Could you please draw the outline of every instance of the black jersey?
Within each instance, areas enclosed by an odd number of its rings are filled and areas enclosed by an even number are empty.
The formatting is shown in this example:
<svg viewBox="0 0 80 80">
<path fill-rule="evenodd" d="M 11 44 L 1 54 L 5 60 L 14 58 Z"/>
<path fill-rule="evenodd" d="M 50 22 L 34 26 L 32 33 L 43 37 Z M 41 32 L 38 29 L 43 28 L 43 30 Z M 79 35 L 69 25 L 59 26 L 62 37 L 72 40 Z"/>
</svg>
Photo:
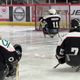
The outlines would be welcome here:
<svg viewBox="0 0 80 80">
<path fill-rule="evenodd" d="M 62 39 L 62 41 L 59 42 L 58 46 L 60 46 L 61 49 L 63 49 L 64 51 L 63 54 L 61 55 L 61 52 L 58 53 L 59 56 L 61 57 L 62 55 L 65 55 L 66 54 L 80 55 L 80 32 L 72 32 L 67 34 L 66 36 L 63 37 Z M 61 55 L 61 56 L 60 55 Z"/>
<path fill-rule="evenodd" d="M 6 63 L 4 62 L 8 63 L 11 63 L 17 60 L 18 58 L 18 56 L 15 49 L 9 41 L 2 39 L 4 40 L 0 40 L 0 61 Z"/>
<path fill-rule="evenodd" d="M 59 28 L 60 16 L 58 15 L 48 15 L 42 18 L 47 22 L 48 27 L 52 29 L 55 28 Z"/>
</svg>

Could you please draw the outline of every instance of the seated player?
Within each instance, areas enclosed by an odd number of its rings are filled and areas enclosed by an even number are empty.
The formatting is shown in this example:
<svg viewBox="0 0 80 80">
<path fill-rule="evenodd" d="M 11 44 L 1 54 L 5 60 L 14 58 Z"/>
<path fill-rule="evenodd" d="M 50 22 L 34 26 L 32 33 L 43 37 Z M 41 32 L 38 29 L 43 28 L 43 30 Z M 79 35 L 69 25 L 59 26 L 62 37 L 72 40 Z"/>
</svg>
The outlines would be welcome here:
<svg viewBox="0 0 80 80">
<path fill-rule="evenodd" d="M 62 38 L 61 42 L 60 40 L 59 43 L 56 49 L 56 57 L 59 63 L 62 64 L 66 63 L 70 65 L 71 66 L 79 66 L 80 64 L 79 60 L 80 58 L 79 54 L 80 56 L 80 23 L 79 19 L 75 19 L 71 20 L 71 27 L 70 32 L 63 37 Z M 76 25 L 74 25 L 75 22 Z M 67 56 L 68 54 L 68 58 Z M 67 57 L 67 61 L 66 59 Z M 72 57 L 69 57 L 70 56 Z"/>
<path fill-rule="evenodd" d="M 21 58 L 22 54 L 22 50 L 21 46 L 17 44 L 13 46 L 9 41 L 4 39 L 0 39 L 0 80 L 4 80 L 5 76 L 7 76 L 7 77 L 12 75 L 14 73 L 14 69 L 15 65 L 17 65 Z M 7 70 L 8 69 L 10 70 Z"/>
<path fill-rule="evenodd" d="M 49 14 L 43 17 L 43 21 L 45 21 L 47 23 L 43 29 L 43 32 L 46 32 L 52 34 L 58 33 L 59 25 L 60 19 L 61 19 L 60 15 L 56 14 L 56 10 L 54 9 L 50 9 L 49 12 Z"/>
</svg>

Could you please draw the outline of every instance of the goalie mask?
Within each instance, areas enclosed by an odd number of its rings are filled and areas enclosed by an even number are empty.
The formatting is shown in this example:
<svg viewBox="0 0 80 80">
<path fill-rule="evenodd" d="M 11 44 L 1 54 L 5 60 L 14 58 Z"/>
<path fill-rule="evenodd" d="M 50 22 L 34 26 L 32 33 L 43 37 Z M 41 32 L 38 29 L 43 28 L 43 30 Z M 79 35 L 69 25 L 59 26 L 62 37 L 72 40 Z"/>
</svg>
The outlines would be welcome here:
<svg viewBox="0 0 80 80">
<path fill-rule="evenodd" d="M 75 18 L 71 20 L 71 25 L 70 32 L 71 32 L 75 31 L 80 32 L 80 19 L 76 18 Z"/>
</svg>

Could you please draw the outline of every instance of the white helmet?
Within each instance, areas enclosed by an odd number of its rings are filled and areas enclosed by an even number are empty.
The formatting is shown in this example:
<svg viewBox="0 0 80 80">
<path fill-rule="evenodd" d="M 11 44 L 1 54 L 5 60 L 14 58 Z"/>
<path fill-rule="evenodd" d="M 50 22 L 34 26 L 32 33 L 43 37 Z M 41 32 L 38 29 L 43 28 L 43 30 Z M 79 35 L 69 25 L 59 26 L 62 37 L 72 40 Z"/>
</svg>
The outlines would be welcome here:
<svg viewBox="0 0 80 80">
<path fill-rule="evenodd" d="M 56 10 L 54 9 L 50 9 L 49 12 L 51 14 L 56 14 Z"/>
</svg>

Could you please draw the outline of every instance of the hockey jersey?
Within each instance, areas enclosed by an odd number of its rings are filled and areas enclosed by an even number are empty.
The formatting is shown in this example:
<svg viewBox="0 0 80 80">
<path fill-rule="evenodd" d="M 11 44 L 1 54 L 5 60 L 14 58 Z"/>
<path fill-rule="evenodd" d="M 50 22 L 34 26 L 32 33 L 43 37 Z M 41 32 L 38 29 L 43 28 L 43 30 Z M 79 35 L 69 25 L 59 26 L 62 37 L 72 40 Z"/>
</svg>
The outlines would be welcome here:
<svg viewBox="0 0 80 80">
<path fill-rule="evenodd" d="M 59 23 L 61 18 L 60 15 L 46 15 L 48 16 L 44 16 L 43 18 L 47 23 L 49 28 L 53 29 L 54 28 L 58 28 L 59 27 Z"/>
<path fill-rule="evenodd" d="M 65 54 L 79 55 L 80 55 L 80 32 L 71 32 L 69 33 L 63 37 L 62 36 L 62 40 L 59 41 L 57 48 L 57 56 L 60 58 L 64 56 L 65 56 Z"/>
<path fill-rule="evenodd" d="M 0 40 L 0 62 L 5 62 L 3 63 L 7 62 L 5 63 L 11 63 L 17 60 L 18 58 L 18 56 L 15 49 L 10 42 L 4 39 Z"/>
</svg>

